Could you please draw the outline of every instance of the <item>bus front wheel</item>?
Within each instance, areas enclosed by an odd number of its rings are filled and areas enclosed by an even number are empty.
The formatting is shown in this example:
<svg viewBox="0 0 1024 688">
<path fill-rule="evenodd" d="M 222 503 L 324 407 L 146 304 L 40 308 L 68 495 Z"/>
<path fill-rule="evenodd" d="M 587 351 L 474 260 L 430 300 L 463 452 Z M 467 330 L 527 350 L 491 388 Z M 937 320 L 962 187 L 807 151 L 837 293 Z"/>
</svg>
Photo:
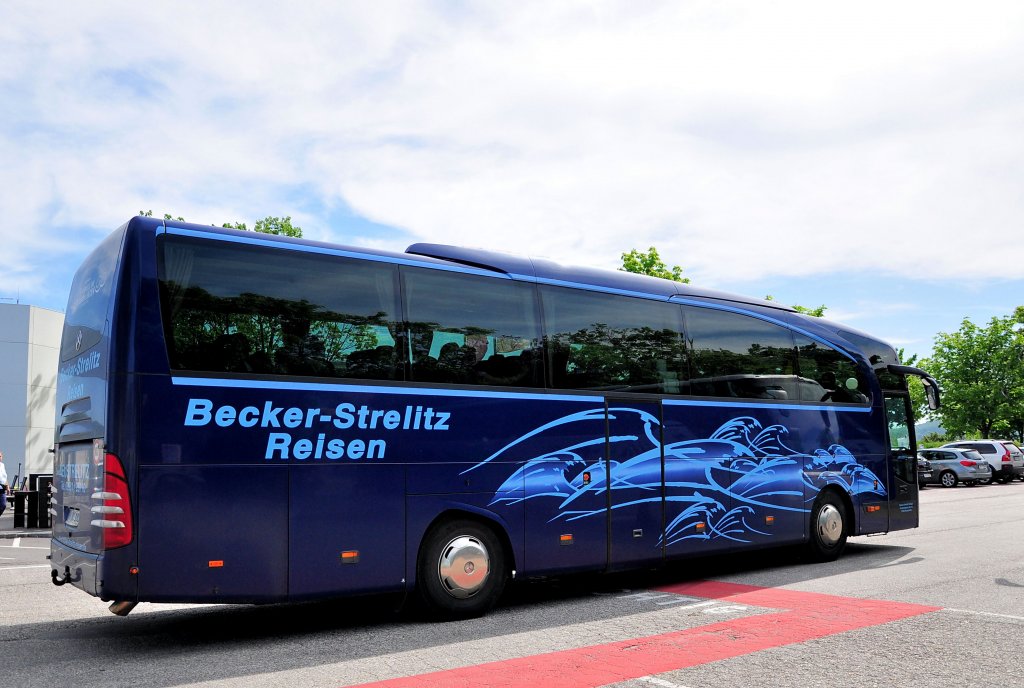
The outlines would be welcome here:
<svg viewBox="0 0 1024 688">
<path fill-rule="evenodd" d="M 504 548 L 492 529 L 475 521 L 461 519 L 443 522 L 431 530 L 425 538 L 419 555 L 417 588 L 420 600 L 429 616 L 450 620 L 471 618 L 483 615 L 496 603 L 504 588 L 507 578 L 507 569 Z"/>
<path fill-rule="evenodd" d="M 811 514 L 808 548 L 812 558 L 818 561 L 832 561 L 838 558 L 845 547 L 847 540 L 849 528 L 847 510 L 843 501 L 835 492 L 828 491 L 821 494 L 815 502 Z"/>
</svg>

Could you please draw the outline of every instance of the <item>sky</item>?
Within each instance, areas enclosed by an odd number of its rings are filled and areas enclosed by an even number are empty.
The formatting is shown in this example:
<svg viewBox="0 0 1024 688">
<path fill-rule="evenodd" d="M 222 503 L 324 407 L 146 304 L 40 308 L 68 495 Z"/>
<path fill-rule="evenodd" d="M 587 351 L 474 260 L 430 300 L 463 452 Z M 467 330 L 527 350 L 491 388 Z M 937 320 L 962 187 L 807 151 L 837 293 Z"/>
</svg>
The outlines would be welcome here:
<svg viewBox="0 0 1024 688">
<path fill-rule="evenodd" d="M 827 316 L 923 356 L 930 353 L 935 333 L 955 331 L 965 316 L 980 324 L 1024 304 L 1024 2 L 1002 2 L 556 2 L 161 2 L 46 3 L 14 0 L 0 4 L 0 300 L 63 310 L 75 267 L 104 236 L 142 209 L 214 224 L 288 215 L 312 239 L 399 251 L 418 241 L 477 246 L 615 270 L 624 251 L 652 246 L 700 286 L 809 306 L 828 305 Z"/>
</svg>

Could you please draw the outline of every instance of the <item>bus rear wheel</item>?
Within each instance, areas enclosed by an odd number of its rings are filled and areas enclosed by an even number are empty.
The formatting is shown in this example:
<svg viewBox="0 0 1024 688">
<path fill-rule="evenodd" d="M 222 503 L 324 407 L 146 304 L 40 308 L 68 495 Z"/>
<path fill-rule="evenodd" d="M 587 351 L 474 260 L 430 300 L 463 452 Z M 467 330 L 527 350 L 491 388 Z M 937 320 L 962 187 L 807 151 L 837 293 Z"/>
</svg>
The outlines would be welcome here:
<svg viewBox="0 0 1024 688">
<path fill-rule="evenodd" d="M 459 519 L 443 522 L 431 530 L 424 539 L 419 555 L 417 588 L 419 599 L 428 615 L 434 618 L 450 620 L 471 618 L 483 615 L 496 603 L 504 588 L 508 577 L 505 553 L 500 541 L 492 529 L 476 521 Z"/>
<path fill-rule="evenodd" d="M 811 512 L 810 527 L 810 535 L 808 547 L 811 557 L 817 561 L 833 561 L 839 557 L 846 545 L 849 528 L 846 506 L 838 495 L 830 490 L 821 494 L 815 502 Z"/>
</svg>

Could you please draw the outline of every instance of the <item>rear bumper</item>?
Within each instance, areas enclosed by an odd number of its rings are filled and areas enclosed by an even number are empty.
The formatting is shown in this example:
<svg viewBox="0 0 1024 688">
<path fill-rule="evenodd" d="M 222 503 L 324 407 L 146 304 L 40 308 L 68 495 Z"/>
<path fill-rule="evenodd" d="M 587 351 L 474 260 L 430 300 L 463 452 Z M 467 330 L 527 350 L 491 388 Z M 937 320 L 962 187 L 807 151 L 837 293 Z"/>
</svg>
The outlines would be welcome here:
<svg viewBox="0 0 1024 688">
<path fill-rule="evenodd" d="M 68 575 L 68 582 L 91 595 L 99 597 L 98 582 L 99 578 L 98 573 L 102 559 L 101 555 L 87 553 L 68 546 L 55 539 L 51 539 L 51 553 L 50 557 L 51 569 L 56 571 L 59 579 Z"/>
</svg>

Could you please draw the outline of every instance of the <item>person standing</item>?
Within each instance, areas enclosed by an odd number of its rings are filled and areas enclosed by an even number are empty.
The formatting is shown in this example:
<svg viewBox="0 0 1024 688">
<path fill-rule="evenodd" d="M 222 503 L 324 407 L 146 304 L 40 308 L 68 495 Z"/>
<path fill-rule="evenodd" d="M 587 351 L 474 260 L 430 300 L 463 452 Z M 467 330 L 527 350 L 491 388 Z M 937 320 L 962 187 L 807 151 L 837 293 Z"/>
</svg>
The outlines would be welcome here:
<svg viewBox="0 0 1024 688">
<path fill-rule="evenodd" d="M 8 477 L 3 461 L 3 455 L 0 451 L 0 516 L 5 512 L 7 507 Z"/>
</svg>

